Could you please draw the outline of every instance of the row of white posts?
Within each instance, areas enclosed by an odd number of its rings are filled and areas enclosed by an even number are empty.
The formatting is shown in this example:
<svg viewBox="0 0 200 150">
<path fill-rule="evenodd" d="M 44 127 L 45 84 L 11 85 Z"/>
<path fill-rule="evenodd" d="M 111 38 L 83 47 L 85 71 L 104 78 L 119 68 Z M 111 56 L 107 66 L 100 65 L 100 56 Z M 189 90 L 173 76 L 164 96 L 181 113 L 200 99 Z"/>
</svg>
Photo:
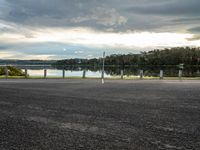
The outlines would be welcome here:
<svg viewBox="0 0 200 150">
<path fill-rule="evenodd" d="M 164 71 L 162 70 L 160 70 L 160 74 L 159 75 L 160 79 L 164 79 Z M 183 75 L 183 71 L 181 70 L 180 69 L 178 75 L 179 79 L 181 79 Z M 143 79 L 144 77 L 144 71 L 142 70 L 140 70 L 140 79 Z M 122 76 L 122 75 L 121 74 L 121 76 Z"/>
<path fill-rule="evenodd" d="M 8 78 L 9 76 L 9 72 L 7 67 L 5 67 L 5 77 Z M 43 79 L 44 77 L 46 80 L 48 72 L 47 69 L 44 69 Z M 28 69 L 25 69 L 25 78 L 28 78 Z M 62 77 L 64 80 L 65 76 L 65 71 L 63 68 L 62 73 Z M 86 70 L 84 70 L 83 73 L 82 78 L 86 78 Z"/>
<path fill-rule="evenodd" d="M 183 75 L 183 71 L 181 70 L 179 70 L 178 75 L 179 79 L 181 79 Z M 142 70 L 140 70 L 140 79 L 143 79 L 144 77 L 144 71 Z M 164 74 L 163 70 L 160 70 L 160 79 L 163 79 L 164 78 Z M 123 79 L 123 69 L 121 72 L 121 79 Z"/>
<path fill-rule="evenodd" d="M 140 70 L 139 75 L 140 79 L 143 79 L 144 77 L 144 71 L 142 70 Z M 159 74 L 160 79 L 164 79 L 164 71 L 162 70 L 160 70 L 160 76 Z M 182 70 L 179 70 L 178 76 L 180 80 L 182 78 L 183 72 Z M 124 72 L 125 71 L 121 70 L 121 79 L 125 78 L 124 77 Z"/>
<path fill-rule="evenodd" d="M 142 70 L 140 70 L 139 74 L 139 78 L 142 79 L 144 78 L 144 71 Z M 163 70 L 160 70 L 160 76 L 159 74 L 160 79 L 163 79 L 164 78 L 164 74 Z M 179 70 L 178 76 L 181 80 L 183 74 L 182 70 Z M 5 69 L 5 75 L 7 79 L 9 75 L 9 73 L 7 67 Z M 47 69 L 44 69 L 44 76 L 43 76 L 46 80 L 47 76 Z M 25 78 L 28 78 L 28 69 L 25 69 Z M 86 78 L 86 70 L 84 70 L 82 76 L 82 78 Z M 125 78 L 124 77 L 124 72 L 125 71 L 121 70 L 121 79 Z M 63 68 L 62 74 L 62 78 L 65 78 L 65 71 Z M 102 70 L 102 74 L 101 76 L 102 80 L 104 80 L 104 69 Z M 103 82 L 105 81 L 101 81 Z"/>
</svg>

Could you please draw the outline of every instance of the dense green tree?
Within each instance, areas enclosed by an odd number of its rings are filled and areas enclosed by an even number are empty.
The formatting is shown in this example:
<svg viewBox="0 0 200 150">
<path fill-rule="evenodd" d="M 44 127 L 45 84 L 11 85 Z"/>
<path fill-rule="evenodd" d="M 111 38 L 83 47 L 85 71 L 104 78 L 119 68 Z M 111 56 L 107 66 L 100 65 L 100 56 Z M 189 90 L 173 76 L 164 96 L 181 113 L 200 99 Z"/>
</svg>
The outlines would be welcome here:
<svg viewBox="0 0 200 150">
<path fill-rule="evenodd" d="M 132 66 L 136 65 L 143 66 L 148 66 L 152 65 L 153 66 L 172 65 L 176 65 L 183 64 L 187 66 L 188 65 L 200 65 L 200 48 L 180 47 L 176 48 L 174 48 L 161 50 L 157 49 L 152 51 L 146 52 L 141 52 L 141 54 L 132 54 L 124 55 L 116 54 L 108 56 L 105 59 L 105 65 L 120 66 L 123 68 L 126 66 Z M 70 59 L 58 61 L 53 65 L 83 65 L 88 66 L 86 65 L 93 66 L 97 66 L 102 64 L 102 58 L 96 59 Z"/>
</svg>

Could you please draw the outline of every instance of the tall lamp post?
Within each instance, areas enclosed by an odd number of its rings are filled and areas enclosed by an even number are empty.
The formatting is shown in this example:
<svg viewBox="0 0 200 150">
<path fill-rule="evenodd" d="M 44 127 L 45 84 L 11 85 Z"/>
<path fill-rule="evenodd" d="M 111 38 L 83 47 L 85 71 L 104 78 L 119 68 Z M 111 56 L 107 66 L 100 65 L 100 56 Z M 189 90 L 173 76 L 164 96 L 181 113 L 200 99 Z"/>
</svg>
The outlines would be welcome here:
<svg viewBox="0 0 200 150">
<path fill-rule="evenodd" d="M 104 84 L 104 78 L 105 66 L 105 50 L 103 53 L 103 57 L 102 70 L 102 84 Z"/>
</svg>

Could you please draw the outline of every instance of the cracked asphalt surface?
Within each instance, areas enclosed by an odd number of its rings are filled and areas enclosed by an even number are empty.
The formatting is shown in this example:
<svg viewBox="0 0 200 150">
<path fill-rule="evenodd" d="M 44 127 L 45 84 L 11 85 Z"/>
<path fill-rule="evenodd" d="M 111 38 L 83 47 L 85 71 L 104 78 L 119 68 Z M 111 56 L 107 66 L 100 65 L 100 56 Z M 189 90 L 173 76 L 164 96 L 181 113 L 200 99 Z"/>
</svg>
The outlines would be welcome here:
<svg viewBox="0 0 200 150">
<path fill-rule="evenodd" d="M 0 81 L 0 150 L 62 150 L 66 149 L 89 150 L 120 150 L 124 149 L 131 150 L 154 150 L 158 149 L 181 150 L 200 150 L 200 81 L 164 81 L 114 80 L 107 80 L 103 86 L 100 80 L 60 79 L 27 79 L 10 79 L 6 80 L 2 79 Z"/>
</svg>

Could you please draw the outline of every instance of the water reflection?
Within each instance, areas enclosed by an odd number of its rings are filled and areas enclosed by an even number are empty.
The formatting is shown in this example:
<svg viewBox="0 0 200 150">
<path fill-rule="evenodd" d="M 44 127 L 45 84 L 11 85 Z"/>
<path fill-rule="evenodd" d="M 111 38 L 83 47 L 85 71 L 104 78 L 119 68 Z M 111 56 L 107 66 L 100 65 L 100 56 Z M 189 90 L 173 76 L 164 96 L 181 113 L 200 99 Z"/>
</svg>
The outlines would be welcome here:
<svg viewBox="0 0 200 150">
<path fill-rule="evenodd" d="M 142 67 L 136 66 L 123 66 L 125 67 L 117 66 L 105 66 L 105 77 L 111 77 L 120 76 L 121 74 L 121 70 L 123 70 L 124 75 L 127 76 L 133 76 L 137 77 L 139 74 L 140 70 L 144 70 L 144 76 L 151 77 L 159 77 L 160 71 L 161 70 L 165 71 L 164 72 L 164 76 L 167 77 L 177 77 L 178 75 L 179 70 L 183 70 L 183 78 L 184 77 L 200 77 L 200 67 L 198 66 L 186 66 L 182 69 L 177 66 L 140 66 Z M 27 68 L 29 76 L 36 76 L 36 77 L 45 75 L 44 74 L 44 69 L 47 69 L 47 75 L 50 77 L 62 77 L 63 73 L 63 70 L 65 70 L 65 76 L 68 77 L 81 77 L 83 74 L 84 69 L 86 72 L 86 77 L 101 77 L 101 66 L 16 66 L 19 68 L 23 69 Z"/>
<path fill-rule="evenodd" d="M 47 76 L 50 77 L 62 77 L 63 75 L 63 70 L 53 69 L 47 69 Z M 32 77 L 30 76 L 35 77 L 40 77 L 44 76 L 44 69 L 37 70 L 29 69 L 28 72 L 29 76 Z M 65 69 L 65 76 L 68 77 L 82 77 L 83 73 L 83 71 L 68 71 L 70 70 L 66 71 Z M 89 71 L 86 71 L 86 77 L 99 78 L 101 77 L 101 72 L 99 71 L 95 72 L 91 71 L 87 70 Z M 111 77 L 111 75 L 107 74 L 105 74 L 105 77 Z"/>
</svg>

